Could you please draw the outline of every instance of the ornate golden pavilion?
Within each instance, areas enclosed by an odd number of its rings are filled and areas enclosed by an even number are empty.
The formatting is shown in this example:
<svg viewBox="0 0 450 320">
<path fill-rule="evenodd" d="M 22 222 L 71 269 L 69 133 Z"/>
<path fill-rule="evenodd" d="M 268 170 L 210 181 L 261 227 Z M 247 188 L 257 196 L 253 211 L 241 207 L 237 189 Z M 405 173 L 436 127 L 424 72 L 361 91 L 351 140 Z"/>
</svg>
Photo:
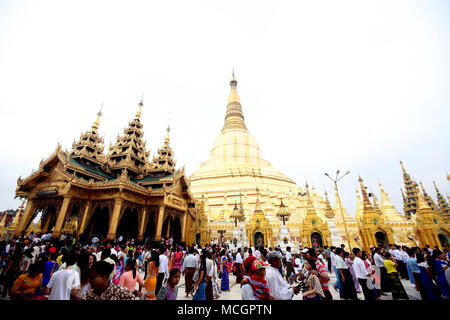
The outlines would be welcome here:
<svg viewBox="0 0 450 320">
<path fill-rule="evenodd" d="M 70 152 L 62 150 L 59 144 L 53 154 L 39 164 L 39 169 L 24 179 L 19 178 L 17 182 L 16 197 L 27 198 L 27 205 L 14 232 L 15 236 L 32 231 L 45 233 L 52 231 L 52 237 L 58 238 L 64 232 L 89 236 L 98 235 L 113 239 L 121 235 L 139 240 L 155 241 L 172 236 L 177 243 L 183 242 L 190 244 L 194 241 L 195 233 L 199 228 L 195 225 L 197 218 L 197 210 L 185 176 L 184 169 L 176 170 L 169 138 L 170 128 L 168 128 L 164 144 L 150 162 L 149 153 L 144 146 L 141 115 L 143 104 L 141 100 L 136 116 L 129 123 L 122 136 L 118 136 L 115 144 L 110 144 L 108 154 L 104 154 L 103 139 L 98 135 L 101 113 L 101 109 L 91 128 L 80 136 L 79 141 L 74 141 Z M 41 219 L 35 226 L 30 222 L 41 212 Z M 207 229 L 205 218 L 199 230 Z M 210 238 L 203 238 L 204 242 Z"/>
<path fill-rule="evenodd" d="M 275 244 L 280 241 L 279 234 L 281 223 L 277 216 L 281 203 L 285 202 L 291 217 L 286 224 L 293 240 L 305 246 L 311 246 L 314 241 L 322 245 L 337 245 L 344 244 L 367 249 L 371 246 L 393 243 L 410 246 L 417 245 L 441 246 L 446 243 L 450 243 L 449 232 L 449 210 L 445 199 L 438 193 L 440 219 L 435 210 L 433 219 L 422 202 L 419 207 L 417 184 L 412 183 L 402 165 L 407 196 L 404 201 L 406 217 L 400 214 L 389 199 L 387 194 L 379 183 L 381 198 L 380 204 L 374 193 L 368 194 L 361 178 L 359 180 L 363 202 L 357 190 L 357 205 L 355 218 L 351 217 L 343 206 L 335 189 L 336 205 L 332 208 L 325 192 L 325 198 L 312 187 L 312 191 L 300 187 L 288 177 L 274 168 L 262 156 L 257 142 L 247 129 L 237 89 L 237 81 L 233 74 L 230 84 L 231 89 L 226 110 L 224 126 L 213 144 L 209 158 L 190 177 L 190 189 L 195 199 L 203 199 L 203 210 L 208 218 L 211 229 L 211 239 L 215 240 L 219 239 L 219 230 L 225 230 L 224 239 L 232 241 L 234 225 L 233 220 L 233 207 L 239 202 L 245 217 L 247 236 L 251 245 L 262 241 L 266 245 Z M 344 219 L 348 233 L 350 240 L 346 236 Z"/>
</svg>

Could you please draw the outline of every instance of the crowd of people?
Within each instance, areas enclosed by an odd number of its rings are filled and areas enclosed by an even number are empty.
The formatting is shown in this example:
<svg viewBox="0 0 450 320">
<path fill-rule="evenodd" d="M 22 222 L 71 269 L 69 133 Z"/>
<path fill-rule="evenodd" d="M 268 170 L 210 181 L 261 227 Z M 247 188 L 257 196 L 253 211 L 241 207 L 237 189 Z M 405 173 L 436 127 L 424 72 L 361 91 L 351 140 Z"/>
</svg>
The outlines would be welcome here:
<svg viewBox="0 0 450 320">
<path fill-rule="evenodd" d="M 172 238 L 149 244 L 137 244 L 134 240 L 126 241 L 121 236 L 115 241 L 100 240 L 97 236 L 89 240 L 64 235 L 56 241 L 47 235 L 39 237 L 29 236 L 0 243 L 0 282 L 2 298 L 32 300 L 177 300 L 180 277 L 184 277 L 184 295 L 186 299 L 199 300 L 218 300 L 224 292 L 230 292 L 230 278 L 240 287 L 242 300 L 289 300 L 300 294 L 303 300 L 333 300 L 332 289 L 344 300 L 358 299 L 357 293 L 361 293 L 365 300 L 381 300 L 382 296 L 390 292 L 393 300 L 410 299 L 400 279 L 411 281 L 423 300 L 450 300 L 450 273 L 449 266 L 450 254 L 446 249 L 409 247 L 392 245 L 388 248 L 372 247 L 369 253 L 357 248 L 347 251 L 345 247 L 299 248 L 295 255 L 288 246 L 284 252 L 280 247 L 268 248 L 263 246 L 238 248 L 217 244 L 187 247 L 175 244 Z M 330 274 L 335 274 L 336 281 L 331 283 Z"/>
</svg>

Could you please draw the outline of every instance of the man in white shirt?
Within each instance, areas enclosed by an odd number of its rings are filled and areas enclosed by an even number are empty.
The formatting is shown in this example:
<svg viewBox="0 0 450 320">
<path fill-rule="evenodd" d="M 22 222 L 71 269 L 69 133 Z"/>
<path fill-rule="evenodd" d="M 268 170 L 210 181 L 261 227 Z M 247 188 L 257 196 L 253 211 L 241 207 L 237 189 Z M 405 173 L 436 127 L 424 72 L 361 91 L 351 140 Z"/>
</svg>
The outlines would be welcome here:
<svg viewBox="0 0 450 320">
<path fill-rule="evenodd" d="M 77 260 L 77 254 L 71 253 L 66 259 L 67 267 L 54 273 L 51 278 L 47 286 L 46 292 L 48 295 L 50 290 L 49 300 L 70 300 L 71 294 L 75 294 L 76 289 L 80 288 L 80 277 L 79 273 L 72 269 Z"/>
<path fill-rule="evenodd" d="M 289 279 L 290 275 L 293 273 L 295 273 L 293 266 L 292 255 L 290 251 L 291 251 L 291 247 L 288 246 L 286 249 L 285 257 L 286 261 L 286 278 Z"/>
<path fill-rule="evenodd" d="M 386 295 L 385 292 L 390 292 L 389 278 L 388 277 L 386 268 L 384 263 L 384 259 L 382 255 L 381 254 L 381 248 L 377 247 L 375 250 L 374 259 L 375 266 L 380 269 L 381 295 Z"/>
<path fill-rule="evenodd" d="M 241 248 L 238 248 L 238 252 L 237 252 L 235 261 L 236 275 L 236 283 L 241 283 L 241 282 L 243 279 L 243 272 L 242 267 L 243 259 L 241 255 Z"/>
<path fill-rule="evenodd" d="M 198 259 L 199 258 L 194 255 L 194 248 L 192 247 L 190 248 L 189 249 L 189 255 L 185 258 L 183 263 L 182 270 L 181 270 L 184 276 L 185 274 L 185 295 L 188 299 L 188 295 L 191 289 L 193 284 L 193 280 L 192 279 L 196 269 L 198 266 Z"/>
<path fill-rule="evenodd" d="M 269 286 L 270 291 L 270 295 L 276 300 L 290 300 L 293 298 L 294 294 L 298 294 L 299 290 L 297 287 L 291 287 L 282 276 L 278 269 L 281 265 L 281 261 L 282 257 L 280 253 L 276 251 L 272 251 L 267 254 L 267 261 L 270 265 L 266 270 L 266 274 L 265 278 Z"/>
<path fill-rule="evenodd" d="M 338 271 L 336 267 L 336 258 L 335 249 L 337 249 L 333 246 L 331 246 L 330 249 L 331 250 L 330 257 L 332 268 L 335 273 L 336 277 L 336 280 L 333 286 L 336 289 L 334 290 L 340 291 L 341 282 L 340 281 L 340 276 Z"/>
<path fill-rule="evenodd" d="M 159 256 L 159 269 L 157 277 L 157 282 L 155 292 L 156 297 L 165 279 L 168 279 L 169 274 L 168 269 L 168 258 L 164 254 L 165 249 L 161 246 L 159 250 L 160 255 Z"/>
<path fill-rule="evenodd" d="M 353 267 L 355 274 L 362 289 L 364 294 L 365 300 L 376 300 L 372 291 L 368 289 L 367 285 L 367 281 L 370 281 L 371 273 L 367 271 L 367 270 L 366 266 L 364 262 L 361 258 L 362 257 L 362 253 L 360 249 L 358 248 L 353 248 L 353 253 L 355 257 L 353 263 Z"/>
<path fill-rule="evenodd" d="M 260 247 L 261 248 L 256 248 L 255 252 L 254 250 L 254 255 L 256 259 L 261 259 L 261 251 L 259 251 L 264 249 Z"/>
</svg>

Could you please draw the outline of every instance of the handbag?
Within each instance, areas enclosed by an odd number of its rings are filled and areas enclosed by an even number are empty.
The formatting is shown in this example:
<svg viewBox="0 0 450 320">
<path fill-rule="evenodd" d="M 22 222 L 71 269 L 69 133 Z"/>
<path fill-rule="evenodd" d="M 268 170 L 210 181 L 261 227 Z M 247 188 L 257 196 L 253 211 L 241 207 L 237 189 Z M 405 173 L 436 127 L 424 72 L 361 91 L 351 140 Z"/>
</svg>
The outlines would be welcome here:
<svg viewBox="0 0 450 320">
<path fill-rule="evenodd" d="M 192 280 L 195 282 L 197 282 L 199 278 L 199 270 L 197 269 L 194 274 Z"/>
<path fill-rule="evenodd" d="M 159 291 L 157 295 L 157 300 L 164 300 L 166 299 L 167 289 L 167 284 L 166 284 L 162 286 Z"/>
</svg>

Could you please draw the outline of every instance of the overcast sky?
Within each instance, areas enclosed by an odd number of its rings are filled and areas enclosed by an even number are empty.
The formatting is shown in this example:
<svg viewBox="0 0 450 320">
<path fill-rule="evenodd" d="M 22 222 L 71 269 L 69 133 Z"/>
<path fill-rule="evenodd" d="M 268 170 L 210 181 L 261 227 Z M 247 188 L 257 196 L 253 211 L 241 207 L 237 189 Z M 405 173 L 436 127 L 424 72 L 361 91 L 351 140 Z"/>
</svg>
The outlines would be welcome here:
<svg viewBox="0 0 450 320">
<path fill-rule="evenodd" d="M 341 197 L 350 215 L 354 216 L 356 205 L 355 191 L 359 172 L 367 185 L 379 195 L 377 182 L 381 181 L 398 210 L 404 212 L 399 188 L 404 186 L 399 160 L 403 160 L 406 170 L 418 181 L 422 181 L 432 197 L 437 197 L 431 181 L 435 181 L 443 194 L 450 193 L 450 184 L 446 179 L 445 169 L 450 170 L 450 63 L 450 1 L 128 1 L 10 1 L 0 0 L 0 123 L 2 132 L 0 166 L 0 210 L 19 207 L 20 201 L 14 197 L 18 176 L 24 178 L 54 151 L 58 142 L 70 150 L 72 141 L 91 126 L 102 103 L 104 107 L 99 132 L 105 139 L 105 153 L 135 114 L 140 97 L 144 94 L 142 117 L 146 141 L 152 156 L 162 144 L 169 120 L 171 127 L 171 141 L 179 167 L 184 165 L 189 176 L 208 158 L 211 146 L 223 126 L 232 68 L 234 68 L 247 127 L 259 143 L 264 158 L 300 185 L 304 185 L 306 179 L 321 193 L 326 188 L 334 205 L 333 185 L 323 172 L 351 171 L 340 183 Z"/>
</svg>

